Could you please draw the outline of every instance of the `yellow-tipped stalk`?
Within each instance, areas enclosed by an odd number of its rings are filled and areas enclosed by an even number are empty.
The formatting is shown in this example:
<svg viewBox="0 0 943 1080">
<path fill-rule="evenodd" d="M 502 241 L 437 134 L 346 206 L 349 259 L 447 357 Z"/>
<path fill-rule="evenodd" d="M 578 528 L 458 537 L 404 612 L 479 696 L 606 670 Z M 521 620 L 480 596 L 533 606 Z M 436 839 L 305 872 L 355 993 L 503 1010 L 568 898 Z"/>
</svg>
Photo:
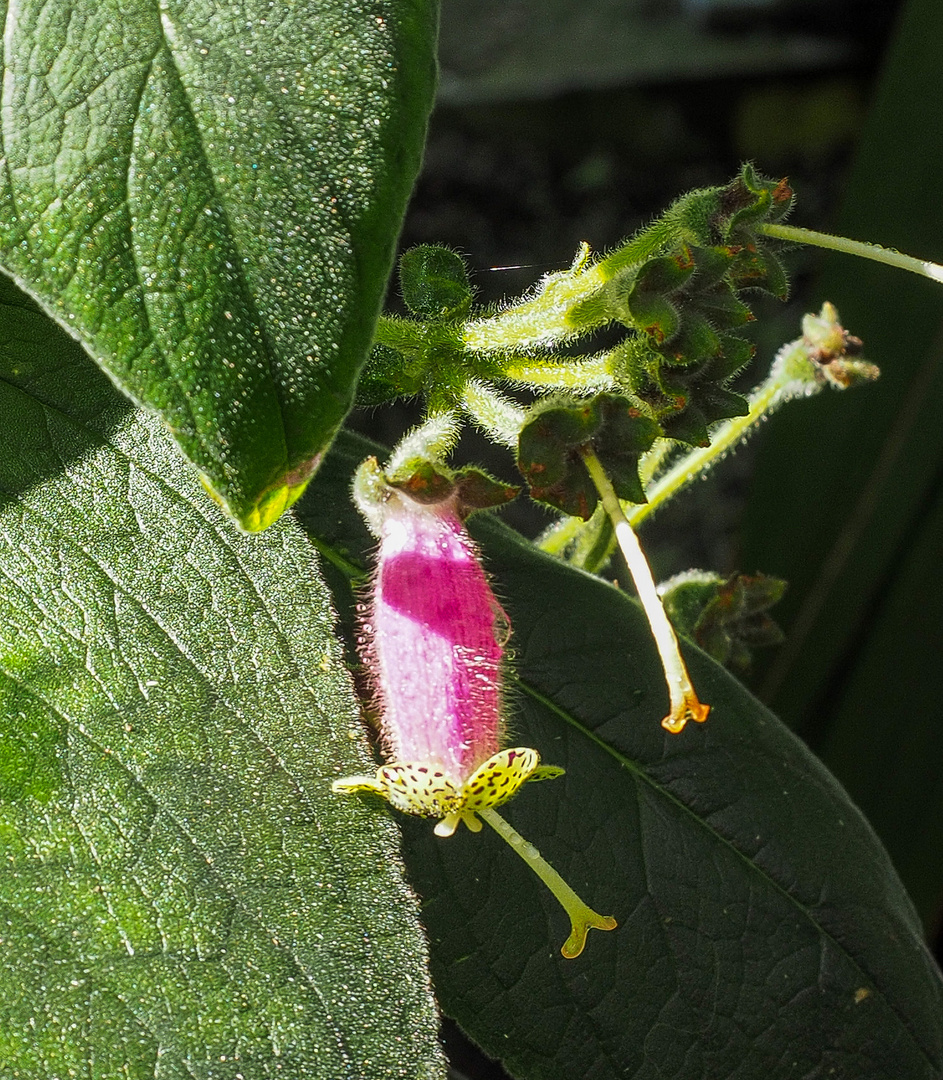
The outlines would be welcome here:
<svg viewBox="0 0 943 1080">
<path fill-rule="evenodd" d="M 680 652 L 678 640 L 665 612 L 646 558 L 636 535 L 626 517 L 618 497 L 598 458 L 591 448 L 585 446 L 581 452 L 587 469 L 599 494 L 604 508 L 612 523 L 617 541 L 624 557 L 650 625 L 663 667 L 669 693 L 670 711 L 662 721 L 662 726 L 672 733 L 680 733 L 689 719 L 700 723 L 706 720 L 711 706 L 699 702 Z"/>
</svg>

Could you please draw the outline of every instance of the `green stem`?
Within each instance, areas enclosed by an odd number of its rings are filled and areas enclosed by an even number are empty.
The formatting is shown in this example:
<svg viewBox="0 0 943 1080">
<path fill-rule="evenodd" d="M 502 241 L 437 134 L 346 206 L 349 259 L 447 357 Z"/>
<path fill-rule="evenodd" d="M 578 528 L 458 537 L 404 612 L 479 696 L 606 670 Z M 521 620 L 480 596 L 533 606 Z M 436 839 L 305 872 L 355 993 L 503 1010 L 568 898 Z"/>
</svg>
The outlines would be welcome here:
<svg viewBox="0 0 943 1080">
<path fill-rule="evenodd" d="M 464 344 L 468 349 L 482 353 L 503 352 L 547 347 L 555 343 L 571 340 L 594 327 L 590 325 L 574 326 L 570 317 L 575 305 L 604 286 L 607 276 L 598 263 L 591 263 L 589 247 L 584 243 L 569 269 L 546 276 L 533 297 L 493 315 L 470 321 L 464 328 Z M 601 314 L 597 324 L 602 325 L 609 319 Z"/>
<path fill-rule="evenodd" d="M 584 446 L 581 451 L 587 469 L 613 526 L 618 544 L 625 559 L 650 625 L 663 667 L 670 698 L 670 711 L 661 724 L 672 733 L 680 733 L 689 718 L 699 722 L 706 720 L 710 707 L 699 701 L 685 666 L 674 630 L 665 612 L 648 563 L 637 537 L 625 515 L 621 503 L 598 458 L 590 447 Z"/>
<path fill-rule="evenodd" d="M 648 452 L 643 455 L 639 462 L 639 475 L 643 490 L 647 490 L 648 486 L 675 444 L 668 438 L 658 438 Z"/>
<path fill-rule="evenodd" d="M 385 345 L 402 353 L 414 354 L 422 350 L 424 343 L 423 326 L 415 321 L 410 319 L 387 315 L 380 315 L 374 334 L 374 343 Z"/>
<path fill-rule="evenodd" d="M 783 240 L 815 246 L 876 261 L 889 266 L 909 271 L 938 282 L 943 282 L 943 266 L 929 261 L 923 260 L 872 244 L 852 240 L 834 235 L 798 227 L 774 224 L 759 225 L 758 231 L 768 236 Z"/>
<path fill-rule="evenodd" d="M 770 411 L 783 387 L 779 380 L 768 379 L 751 394 L 749 411 L 745 416 L 733 418 L 718 425 L 711 433 L 711 443 L 705 447 L 699 447 L 684 455 L 647 489 L 648 502 L 642 504 L 634 504 L 626 508 L 626 516 L 632 526 L 636 527 L 689 482 L 701 475 L 747 435 L 751 427 Z"/>
<path fill-rule="evenodd" d="M 526 412 L 498 393 L 477 380 L 468 380 L 462 392 L 462 406 L 477 424 L 496 441 L 516 451 L 519 436 L 526 419 Z"/>
<path fill-rule="evenodd" d="M 430 459 L 444 462 L 451 452 L 460 435 L 460 416 L 457 409 L 431 414 L 420 424 L 409 431 L 392 451 L 385 471 L 392 479 L 402 470 L 415 469 L 415 459 Z"/>
<path fill-rule="evenodd" d="M 535 389 L 560 389 L 586 394 L 612 390 L 615 384 L 607 366 L 609 357 L 608 353 L 597 356 L 576 358 L 570 361 L 557 359 L 519 358 L 512 359 L 505 367 L 503 377 L 513 382 Z"/>
<path fill-rule="evenodd" d="M 478 815 L 504 839 L 548 888 L 567 913 L 571 923 L 571 932 L 561 950 L 564 957 L 571 959 L 580 955 L 583 950 L 589 929 L 611 930 L 617 927 L 616 919 L 608 916 L 601 916 L 586 904 L 547 861 L 542 857 L 536 847 L 527 841 L 503 818 L 492 807 L 477 810 Z"/>
</svg>

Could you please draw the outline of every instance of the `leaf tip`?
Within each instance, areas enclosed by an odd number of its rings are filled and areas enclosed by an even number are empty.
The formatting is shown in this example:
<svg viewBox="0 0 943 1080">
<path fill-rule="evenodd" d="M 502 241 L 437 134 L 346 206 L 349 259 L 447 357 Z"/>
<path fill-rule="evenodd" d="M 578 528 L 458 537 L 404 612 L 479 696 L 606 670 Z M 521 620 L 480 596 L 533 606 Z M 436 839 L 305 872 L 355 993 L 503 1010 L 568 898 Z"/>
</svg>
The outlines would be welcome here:
<svg viewBox="0 0 943 1080">
<path fill-rule="evenodd" d="M 200 478 L 206 491 L 243 532 L 250 533 L 262 532 L 277 521 L 303 494 L 311 477 L 316 470 L 322 456 L 318 454 L 299 467 L 283 475 L 257 498 L 243 501 L 228 498 L 214 486 L 210 478 L 202 473 Z"/>
</svg>

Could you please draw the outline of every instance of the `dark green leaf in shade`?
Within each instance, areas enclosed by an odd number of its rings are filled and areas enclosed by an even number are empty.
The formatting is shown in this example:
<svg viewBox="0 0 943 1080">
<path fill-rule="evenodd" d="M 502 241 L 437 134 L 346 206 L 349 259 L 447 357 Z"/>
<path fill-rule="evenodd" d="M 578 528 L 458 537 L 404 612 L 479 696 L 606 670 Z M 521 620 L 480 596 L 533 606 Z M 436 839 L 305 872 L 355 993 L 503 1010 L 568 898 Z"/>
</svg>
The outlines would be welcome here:
<svg viewBox="0 0 943 1080">
<path fill-rule="evenodd" d="M 147 414 L 135 414 L 72 341 L 12 290 L 0 306 L 0 893 L 0 1075 L 21 1080 L 61 1080 L 69 1076 L 234 1080 L 444 1077 L 414 900 L 401 877 L 392 825 L 366 807 L 330 794 L 332 778 L 370 766 L 352 690 L 334 631 L 335 617 L 310 544 L 288 518 L 261 537 L 242 536 L 204 494 L 164 431 Z"/>
<path fill-rule="evenodd" d="M 937 1080 L 943 1068 L 943 983 L 922 940 L 920 923 L 876 836 L 835 780 L 788 730 L 717 665 L 691 647 L 687 659 L 700 694 L 713 706 L 710 720 L 675 737 L 661 731 L 665 685 L 645 619 L 632 600 L 605 583 L 544 556 L 484 515 L 471 523 L 511 623 L 515 672 L 509 691 L 509 739 L 538 748 L 545 763 L 566 767 L 566 775 L 551 785 L 533 785 L 505 808 L 507 817 L 596 909 L 617 916 L 618 930 L 590 938 L 580 959 L 565 960 L 558 953 L 567 921 L 545 889 L 501 842 L 487 834 L 436 839 L 427 823 L 404 820 L 407 863 L 422 896 L 438 996 L 446 1012 L 519 1080 L 689 1080 L 693 1077 L 745 1080 L 835 1076 L 851 1080 Z M 298 511 L 321 550 L 346 550 L 333 564 L 360 565 L 370 540 L 352 515 L 337 516 L 334 496 L 346 488 L 352 467 L 375 447 L 342 437 Z M 341 596 L 351 593 L 341 574 L 334 575 Z"/>
<path fill-rule="evenodd" d="M 943 737 L 943 643 L 940 502 L 943 444 L 940 404 L 943 399 L 943 292 L 939 284 L 866 261 L 830 253 L 815 287 L 818 298 L 834 301 L 845 323 L 866 342 L 867 357 L 881 367 L 881 380 L 855 396 L 823 394 L 799 408 L 775 416 L 764 433 L 744 520 L 744 562 L 787 578 L 791 588 L 777 612 L 788 641 L 768 659 L 757 685 L 776 710 L 811 742 L 861 806 L 887 846 L 929 930 L 939 935 L 943 922 L 943 786 L 938 765 Z M 844 193 L 845 205 L 828 230 L 943 263 L 943 201 L 934 197 L 943 168 L 943 69 L 939 61 L 943 7 L 934 0 L 912 0 L 905 6 Z"/>
<path fill-rule="evenodd" d="M 502 1057 L 515 1077 L 560 1080 L 585 1078 L 723 1076 L 727 1080 L 838 1074 L 851 1080 L 932 1079 L 943 1069 L 943 985 L 922 941 L 919 921 L 872 831 L 833 779 L 776 720 L 735 683 L 699 656 L 689 657 L 698 692 L 713 706 L 709 724 L 678 737 L 659 733 L 663 689 L 644 619 L 631 602 L 607 586 L 546 560 L 497 530 L 488 530 L 485 551 L 513 625 L 518 672 L 512 725 L 515 741 L 539 748 L 545 760 L 567 768 L 565 781 L 523 795 L 506 810 L 511 820 L 598 909 L 616 915 L 619 930 L 588 942 L 585 967 L 556 955 L 565 929 L 550 902 L 498 844 L 462 836 L 459 847 L 445 847 L 423 830 L 409 829 L 408 864 L 421 893 L 433 950 L 433 973 L 441 1003 L 489 1053 Z"/>
<path fill-rule="evenodd" d="M 134 408 L 128 399 L 117 393 L 107 378 L 67 333 L 50 320 L 6 275 L 0 273 L 0 384 L 5 390 L 0 396 L 0 432 L 8 436 L 0 460 L 0 489 L 10 494 L 22 492 L 57 474 L 87 453 L 87 439 L 80 434 L 84 425 L 92 425 L 104 436 Z M 61 419 L 63 412 L 74 425 L 74 435 L 66 440 Z M 61 435 L 53 442 L 49 432 L 57 424 Z"/>
<path fill-rule="evenodd" d="M 298 497 L 350 406 L 357 374 L 368 351 L 408 193 L 417 172 L 433 89 L 436 6 L 431 0 L 310 0 L 274 7 L 262 0 L 233 5 L 191 0 L 80 0 L 66 5 L 29 0 L 4 7 L 4 123 L 0 143 L 0 263 L 76 337 L 128 395 L 158 413 L 215 495 L 247 531 L 264 528 Z"/>
</svg>

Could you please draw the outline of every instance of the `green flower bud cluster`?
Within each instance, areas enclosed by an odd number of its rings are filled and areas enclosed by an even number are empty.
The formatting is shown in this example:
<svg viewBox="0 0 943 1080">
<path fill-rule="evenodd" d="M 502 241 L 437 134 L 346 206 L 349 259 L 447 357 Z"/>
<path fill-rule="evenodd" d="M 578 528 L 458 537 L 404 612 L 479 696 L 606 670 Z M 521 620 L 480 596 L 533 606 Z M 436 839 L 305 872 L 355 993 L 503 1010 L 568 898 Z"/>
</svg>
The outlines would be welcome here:
<svg viewBox="0 0 943 1080">
<path fill-rule="evenodd" d="M 495 385 L 512 384 L 546 392 L 615 393 L 628 399 L 639 412 L 660 425 L 659 435 L 694 445 L 707 445 L 711 423 L 746 413 L 747 401 L 727 388 L 728 381 L 752 358 L 752 346 L 735 332 L 753 318 L 742 292 L 758 288 L 785 297 L 787 281 L 771 241 L 758 232 L 760 226 L 781 221 L 791 206 L 792 194 L 785 182 L 761 179 L 749 165 L 728 185 L 696 191 L 678 200 L 659 220 L 607 256 L 595 260 L 585 246 L 570 269 L 546 277 L 531 296 L 500 311 L 475 312 L 469 275 L 461 256 L 446 248 L 424 245 L 406 252 L 399 263 L 400 287 L 409 317 L 384 316 L 380 321 L 374 349 L 360 381 L 359 402 L 370 405 L 402 396 L 423 396 L 431 413 L 463 409 L 488 430 L 494 415 L 503 414 L 499 441 L 513 441 L 500 400 L 490 391 Z M 629 333 L 608 354 L 575 358 L 558 350 L 600 329 L 620 323 Z M 487 398 L 487 416 L 476 416 L 475 407 Z"/>
<path fill-rule="evenodd" d="M 694 641 L 722 664 L 743 674 L 752 665 L 752 649 L 780 644 L 784 639 L 780 628 L 767 612 L 782 596 L 786 588 L 786 581 L 762 574 L 748 575 L 738 573 L 726 578 L 708 571 L 689 570 L 660 585 L 659 592 L 666 612 L 677 630 Z"/>
<path fill-rule="evenodd" d="M 759 225 L 782 220 L 792 205 L 792 193 L 784 181 L 776 183 L 758 178 L 750 165 L 746 167 L 728 186 L 690 193 L 669 209 L 656 233 L 662 245 L 639 264 L 625 261 L 638 245 L 633 241 L 601 262 L 602 272 L 612 275 L 597 295 L 588 299 L 575 318 L 606 316 L 636 331 L 610 353 L 609 369 L 618 386 L 642 401 L 662 425 L 665 436 L 694 445 L 708 445 L 710 424 L 747 413 L 747 400 L 727 389 L 728 382 L 752 359 L 753 346 L 734 331 L 754 319 L 742 295 L 745 290 L 762 290 L 784 299 L 789 290 L 785 272 L 769 242 L 756 233 Z"/>
<path fill-rule="evenodd" d="M 599 395 L 591 399 L 546 399 L 532 408 L 519 437 L 517 464 L 528 485 L 532 497 L 585 520 L 591 516 L 599 500 L 598 492 L 583 463 L 581 448 L 591 445 L 607 473 L 618 497 L 638 504 L 646 500 L 638 470 L 639 460 L 662 432 L 656 422 L 643 414 L 628 398 L 612 395 Z"/>
<path fill-rule="evenodd" d="M 729 388 L 730 381 L 752 357 L 753 347 L 740 332 L 754 318 L 745 296 L 754 289 L 785 298 L 789 286 L 776 250 L 785 241 L 773 236 L 792 207 L 793 195 L 786 181 L 766 180 L 747 164 L 729 184 L 692 192 L 677 200 L 664 215 L 614 251 L 595 258 L 584 244 L 570 268 L 546 276 L 528 296 L 499 310 L 476 310 L 468 271 L 462 257 L 447 248 L 424 245 L 406 252 L 399 263 L 400 285 L 408 316 L 382 316 L 359 390 L 360 403 L 375 404 L 401 396 L 421 396 L 433 429 L 456 433 L 463 413 L 497 442 L 511 448 L 532 496 L 575 518 L 589 519 L 599 502 L 597 487 L 586 475 L 585 455 L 595 454 L 620 501 L 640 507 L 672 444 L 688 444 L 688 454 L 710 453 L 729 424 L 750 423 L 784 397 L 787 382 L 804 394 L 825 381 L 841 386 L 873 377 L 876 369 L 855 357 L 856 343 L 824 309 L 817 340 L 786 356 L 790 372 L 776 371 L 775 390 L 747 399 Z M 402 447 L 403 477 L 414 499 L 439 499 L 456 480 L 422 464 L 434 456 L 425 445 L 414 453 Z M 575 356 L 574 344 L 613 325 L 626 330 L 623 339 L 605 352 Z M 510 496 L 490 488 L 473 499 L 489 506 Z M 601 551 L 613 541 L 606 525 L 590 549 Z M 527 407 L 507 392 L 520 389 L 538 399 Z"/>
</svg>

